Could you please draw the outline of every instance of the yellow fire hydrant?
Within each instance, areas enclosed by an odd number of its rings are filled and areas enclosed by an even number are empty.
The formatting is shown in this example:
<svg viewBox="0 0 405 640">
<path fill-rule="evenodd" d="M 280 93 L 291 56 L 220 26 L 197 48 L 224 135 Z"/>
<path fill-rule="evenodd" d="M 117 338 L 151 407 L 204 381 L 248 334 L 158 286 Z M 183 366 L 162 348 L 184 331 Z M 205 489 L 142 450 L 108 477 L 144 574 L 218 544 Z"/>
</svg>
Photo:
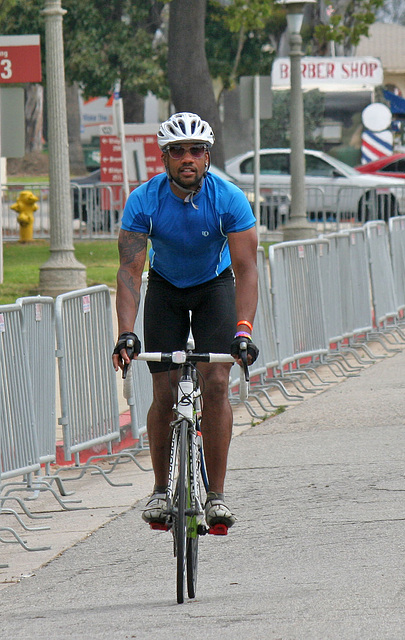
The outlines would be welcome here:
<svg viewBox="0 0 405 640">
<path fill-rule="evenodd" d="M 18 214 L 17 221 L 20 225 L 20 233 L 19 242 L 29 242 L 33 240 L 34 213 L 39 208 L 37 203 L 38 199 L 31 191 L 21 191 L 15 204 L 11 205 L 11 209 L 15 210 Z"/>
</svg>

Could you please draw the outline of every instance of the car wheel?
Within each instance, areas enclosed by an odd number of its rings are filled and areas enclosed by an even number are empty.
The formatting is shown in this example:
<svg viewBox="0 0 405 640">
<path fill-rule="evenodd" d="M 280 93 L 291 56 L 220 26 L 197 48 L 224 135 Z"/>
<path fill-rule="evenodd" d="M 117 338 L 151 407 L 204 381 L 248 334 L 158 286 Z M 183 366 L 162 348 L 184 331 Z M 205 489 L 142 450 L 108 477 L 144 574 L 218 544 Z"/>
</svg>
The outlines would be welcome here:
<svg viewBox="0 0 405 640">
<path fill-rule="evenodd" d="M 358 207 L 358 220 L 362 225 L 370 220 L 374 220 L 378 218 L 377 211 L 376 191 L 369 191 L 363 195 L 360 199 Z"/>
<path fill-rule="evenodd" d="M 383 220 L 388 223 L 389 218 L 394 216 L 399 215 L 399 205 L 393 194 L 379 194 L 375 191 L 369 191 L 360 199 L 358 207 L 358 221 L 364 223 L 370 220 Z"/>
</svg>

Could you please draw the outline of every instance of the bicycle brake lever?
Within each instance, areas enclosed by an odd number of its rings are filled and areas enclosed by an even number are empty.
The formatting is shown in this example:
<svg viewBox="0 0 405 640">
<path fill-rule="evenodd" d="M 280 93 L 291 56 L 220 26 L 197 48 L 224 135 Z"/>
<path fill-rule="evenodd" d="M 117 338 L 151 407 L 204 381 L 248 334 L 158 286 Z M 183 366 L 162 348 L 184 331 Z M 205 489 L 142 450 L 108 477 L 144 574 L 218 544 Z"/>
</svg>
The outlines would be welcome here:
<svg viewBox="0 0 405 640">
<path fill-rule="evenodd" d="M 249 372 L 247 360 L 247 342 L 242 341 L 239 346 L 240 350 L 240 355 L 243 365 L 245 377 L 245 381 L 249 383 Z"/>
<path fill-rule="evenodd" d="M 126 342 L 126 349 L 128 356 L 131 360 L 133 359 L 134 351 L 134 341 L 132 338 L 128 338 Z M 128 368 L 130 365 L 130 363 L 126 364 L 125 362 L 123 369 L 122 378 L 126 379 Z"/>
</svg>

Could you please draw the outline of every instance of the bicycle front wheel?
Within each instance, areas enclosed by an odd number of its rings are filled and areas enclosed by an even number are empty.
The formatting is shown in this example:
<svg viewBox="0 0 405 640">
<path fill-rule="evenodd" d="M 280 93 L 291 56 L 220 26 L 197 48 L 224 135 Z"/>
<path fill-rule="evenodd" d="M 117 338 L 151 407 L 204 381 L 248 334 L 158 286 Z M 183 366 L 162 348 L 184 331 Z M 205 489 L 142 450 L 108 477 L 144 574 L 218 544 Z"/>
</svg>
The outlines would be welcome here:
<svg viewBox="0 0 405 640">
<path fill-rule="evenodd" d="M 196 532 L 195 537 L 187 537 L 187 551 L 186 555 L 187 571 L 187 582 L 188 596 L 191 598 L 195 598 L 196 594 L 197 580 L 198 558 L 198 535 Z"/>
<path fill-rule="evenodd" d="M 187 518 L 186 514 L 187 500 L 187 472 L 188 450 L 187 446 L 188 436 L 188 423 L 184 420 L 180 425 L 178 456 L 178 461 L 177 498 L 176 513 L 174 521 L 176 542 L 177 576 L 177 602 L 180 604 L 184 602 L 185 579 L 186 568 L 187 546 L 186 535 L 187 537 Z"/>
<path fill-rule="evenodd" d="M 187 582 L 188 596 L 191 598 L 196 598 L 198 563 L 198 554 L 199 534 L 198 530 L 199 520 L 196 515 L 188 517 L 187 530 Z M 199 500 L 201 501 L 202 490 L 201 483 L 201 478 L 205 473 L 202 446 L 202 439 L 197 422 L 197 433 L 196 437 L 197 445 L 197 457 L 194 471 L 191 473 L 190 468 L 188 477 L 193 476 L 194 480 L 195 490 L 198 489 Z M 187 495 L 191 503 L 190 489 Z M 192 457 L 190 451 L 189 463 Z"/>
</svg>

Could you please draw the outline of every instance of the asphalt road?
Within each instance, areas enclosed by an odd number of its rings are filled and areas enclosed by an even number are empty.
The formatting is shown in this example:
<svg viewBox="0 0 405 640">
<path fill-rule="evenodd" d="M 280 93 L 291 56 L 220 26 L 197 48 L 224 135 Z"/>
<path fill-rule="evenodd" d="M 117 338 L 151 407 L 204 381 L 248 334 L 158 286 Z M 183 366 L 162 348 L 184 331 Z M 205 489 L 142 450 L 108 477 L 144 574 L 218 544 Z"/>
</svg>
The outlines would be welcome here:
<svg viewBox="0 0 405 640">
<path fill-rule="evenodd" d="M 232 440 L 226 495 L 239 520 L 226 538 L 207 536 L 201 540 L 197 598 L 177 606 L 175 590 L 175 565 L 170 534 L 150 531 L 140 518 L 144 498 L 124 511 L 27 578 L 1 590 L 0 638 L 56 640 L 61 637 L 92 640 L 179 638 L 291 640 L 405 640 L 405 431 L 404 427 L 405 350 L 362 371 L 361 375 L 336 384 L 256 426 L 246 428 Z"/>
</svg>

